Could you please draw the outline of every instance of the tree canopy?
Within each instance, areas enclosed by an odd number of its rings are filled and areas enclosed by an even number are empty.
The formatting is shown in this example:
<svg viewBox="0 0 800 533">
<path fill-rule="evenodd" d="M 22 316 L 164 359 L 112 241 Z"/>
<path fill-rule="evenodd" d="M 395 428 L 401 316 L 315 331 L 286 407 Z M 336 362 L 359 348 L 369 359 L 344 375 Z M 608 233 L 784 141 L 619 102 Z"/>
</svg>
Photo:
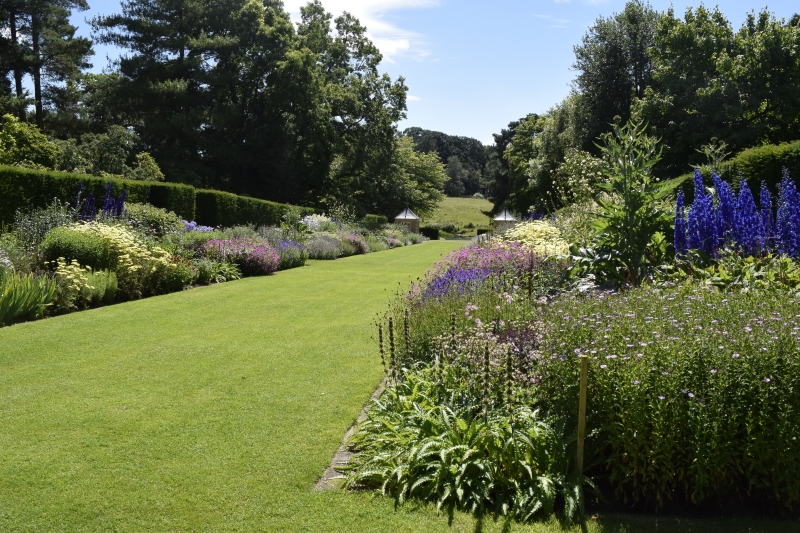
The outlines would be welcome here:
<svg viewBox="0 0 800 533">
<path fill-rule="evenodd" d="M 125 51 L 104 74 L 85 74 L 92 42 L 74 36 L 75 29 L 67 23 L 70 12 L 88 8 L 84 0 L 0 0 L 0 16 L 7 31 L 0 33 L 0 65 L 7 83 L 0 88 L 0 111 L 15 113 L 22 122 L 31 120 L 59 146 L 63 167 L 115 173 L 136 171 L 143 175 L 279 201 L 325 208 L 344 205 L 358 213 L 381 212 L 391 215 L 398 204 L 424 212 L 436 196 L 430 186 L 443 187 L 444 173 L 429 158 L 415 159 L 407 153 L 407 144 L 398 141 L 397 123 L 405 117 L 407 88 L 402 77 L 394 80 L 377 69 L 383 58 L 359 21 L 346 12 L 335 18 L 316 0 L 301 8 L 301 20 L 295 27 L 280 0 L 123 0 L 119 12 L 91 20 L 95 42 L 117 46 Z M 34 80 L 35 94 L 31 103 L 19 80 L 26 74 Z M 34 112 L 29 118 L 26 108 L 33 102 Z"/>
</svg>

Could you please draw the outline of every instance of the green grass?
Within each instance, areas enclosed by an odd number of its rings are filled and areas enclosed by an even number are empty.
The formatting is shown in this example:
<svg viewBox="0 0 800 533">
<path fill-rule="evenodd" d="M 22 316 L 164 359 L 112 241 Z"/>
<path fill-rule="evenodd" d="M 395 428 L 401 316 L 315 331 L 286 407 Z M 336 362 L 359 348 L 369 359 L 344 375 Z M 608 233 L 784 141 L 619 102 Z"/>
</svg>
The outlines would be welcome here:
<svg viewBox="0 0 800 533">
<path fill-rule="evenodd" d="M 471 223 L 477 228 L 482 228 L 489 229 L 491 224 L 491 219 L 480 211 L 487 211 L 491 210 L 493 206 L 490 201 L 470 198 L 460 198 L 446 197 L 439 205 L 434 213 L 429 217 L 423 219 L 423 225 L 426 224 L 446 222 L 455 222 L 459 224 L 463 227 Z M 476 229 L 464 230 L 464 234 L 476 234 Z"/>
<path fill-rule="evenodd" d="M 422 272 L 458 243 L 442 241 L 307 266 L 279 273 L 0 329 L 0 531 L 333 531 L 374 532 L 501 531 L 503 522 L 477 523 L 471 516 L 455 514 L 452 527 L 429 506 L 408 505 L 395 511 L 392 501 L 367 495 L 311 490 L 381 376 L 369 323 L 398 287 Z M 708 531 L 790 531 L 797 524 L 785 522 L 697 521 L 612 516 L 589 522 L 586 531 Z M 513 531 L 562 531 L 554 521 L 525 527 L 512 526 Z"/>
</svg>

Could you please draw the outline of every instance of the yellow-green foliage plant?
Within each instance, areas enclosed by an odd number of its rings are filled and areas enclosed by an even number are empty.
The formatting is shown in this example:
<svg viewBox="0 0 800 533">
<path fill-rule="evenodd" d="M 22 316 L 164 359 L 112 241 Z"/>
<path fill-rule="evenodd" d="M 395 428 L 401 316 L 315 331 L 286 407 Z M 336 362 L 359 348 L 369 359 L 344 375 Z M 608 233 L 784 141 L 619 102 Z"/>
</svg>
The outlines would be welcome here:
<svg viewBox="0 0 800 533">
<path fill-rule="evenodd" d="M 69 226 L 67 230 L 78 234 L 90 236 L 102 240 L 108 244 L 116 258 L 116 264 L 109 269 L 115 272 L 120 293 L 125 297 L 133 299 L 169 291 L 173 284 L 173 276 L 178 268 L 168 252 L 158 246 L 150 245 L 138 237 L 131 231 L 124 227 L 93 222 L 91 223 L 80 223 Z"/>
<path fill-rule="evenodd" d="M 532 221 L 521 223 L 504 233 L 503 239 L 507 241 L 516 241 L 530 248 L 536 253 L 543 256 L 558 255 L 566 255 L 569 251 L 569 245 L 556 227 L 544 221 Z"/>
<path fill-rule="evenodd" d="M 31 274 L 24 275 L 9 271 L 0 277 L 0 325 L 6 325 L 22 320 L 38 318 L 52 302 L 55 294 L 55 282 L 45 276 L 35 276 Z"/>
</svg>

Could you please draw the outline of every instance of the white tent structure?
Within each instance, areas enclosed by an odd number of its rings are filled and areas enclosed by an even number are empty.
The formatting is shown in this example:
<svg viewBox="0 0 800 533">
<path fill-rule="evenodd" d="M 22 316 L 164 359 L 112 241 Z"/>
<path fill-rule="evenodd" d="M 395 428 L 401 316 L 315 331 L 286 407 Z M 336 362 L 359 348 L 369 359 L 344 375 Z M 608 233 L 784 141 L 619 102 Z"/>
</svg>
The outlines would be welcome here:
<svg viewBox="0 0 800 533">
<path fill-rule="evenodd" d="M 415 233 L 419 233 L 420 229 L 420 218 L 415 214 L 408 208 L 406 208 L 399 214 L 395 217 L 394 222 L 396 224 L 401 224 L 407 226 L 409 230 Z"/>
<path fill-rule="evenodd" d="M 507 230 L 515 226 L 518 222 L 516 218 L 512 215 L 511 215 L 507 209 L 504 209 L 498 216 L 493 219 L 492 224 L 493 228 L 495 232 L 499 232 Z"/>
</svg>

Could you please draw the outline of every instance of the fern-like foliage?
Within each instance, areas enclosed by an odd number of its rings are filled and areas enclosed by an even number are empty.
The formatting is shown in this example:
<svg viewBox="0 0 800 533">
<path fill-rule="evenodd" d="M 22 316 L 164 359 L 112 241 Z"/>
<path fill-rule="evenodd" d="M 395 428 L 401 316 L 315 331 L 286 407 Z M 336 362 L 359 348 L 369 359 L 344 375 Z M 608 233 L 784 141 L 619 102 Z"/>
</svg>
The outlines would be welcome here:
<svg viewBox="0 0 800 533">
<path fill-rule="evenodd" d="M 392 497 L 401 505 L 411 498 L 434 502 L 439 509 L 456 509 L 480 514 L 494 513 L 528 521 L 537 516 L 553 514 L 559 495 L 564 502 L 564 514 L 569 521 L 583 513 L 583 485 L 591 482 L 574 471 L 574 445 L 539 415 L 538 411 L 522 405 L 484 416 L 478 400 L 465 402 L 463 395 L 446 396 L 441 387 L 433 383 L 428 370 L 413 370 L 406 373 L 403 381 L 392 386 L 376 401 L 352 438 L 351 445 L 357 451 L 347 468 L 350 472 L 347 482 L 348 488 L 372 488 Z"/>
</svg>

